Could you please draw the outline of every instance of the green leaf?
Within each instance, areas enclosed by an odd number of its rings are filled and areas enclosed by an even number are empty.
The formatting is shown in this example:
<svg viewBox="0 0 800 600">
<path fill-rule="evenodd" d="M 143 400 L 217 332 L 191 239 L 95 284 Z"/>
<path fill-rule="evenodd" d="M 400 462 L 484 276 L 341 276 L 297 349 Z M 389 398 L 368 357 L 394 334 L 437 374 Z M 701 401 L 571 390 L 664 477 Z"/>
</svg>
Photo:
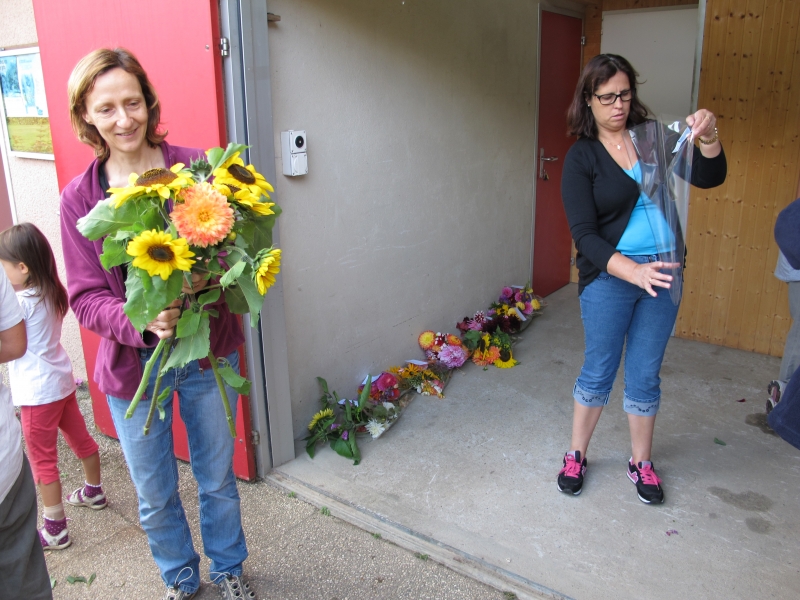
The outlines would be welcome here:
<svg viewBox="0 0 800 600">
<path fill-rule="evenodd" d="M 85 577 L 81 576 L 69 576 L 66 578 L 68 583 L 72 584 L 77 583 L 87 583 L 87 581 Z"/>
<path fill-rule="evenodd" d="M 93 583 L 96 578 L 96 573 L 92 573 L 89 578 L 88 583 L 89 587 Z"/>
<path fill-rule="evenodd" d="M 241 260 L 236 264 L 224 274 L 220 280 L 221 285 L 226 288 L 229 286 L 241 276 L 245 268 L 249 265 L 245 260 Z"/>
<path fill-rule="evenodd" d="M 50 579 L 51 590 L 55 588 L 57 583 L 57 582 L 56 578 L 51 576 Z"/>
<path fill-rule="evenodd" d="M 149 282 L 149 277 L 146 273 L 135 267 L 128 268 L 126 283 L 126 301 L 123 308 L 125 313 L 129 318 L 134 327 L 141 333 L 152 319 L 148 317 L 144 285 L 142 278 L 142 274 Z M 155 317 L 158 313 L 152 316 Z"/>
<path fill-rule="evenodd" d="M 249 147 L 245 145 L 233 143 L 229 143 L 221 156 L 218 161 L 209 161 L 215 169 L 217 168 L 226 161 L 230 158 L 238 151 L 241 155 Z M 243 160 L 245 158 L 240 156 Z"/>
<path fill-rule="evenodd" d="M 181 367 L 196 359 L 207 358 L 210 347 L 209 339 L 210 333 L 210 327 L 208 315 L 205 313 L 201 313 L 201 319 L 196 334 L 179 339 L 162 371 L 162 374 L 167 372 L 169 369 Z"/>
<path fill-rule="evenodd" d="M 166 281 L 159 276 L 154 276 L 151 278 L 152 291 L 144 293 L 148 308 L 148 314 L 152 314 L 154 318 L 171 303 L 180 296 L 183 284 L 183 271 L 174 270 Z"/>
<path fill-rule="evenodd" d="M 164 401 L 166 401 L 170 396 L 172 392 L 171 387 L 166 387 L 159 395 L 156 401 L 156 406 L 158 410 L 160 420 L 164 421 L 166 416 L 166 412 L 163 406 Z"/>
<path fill-rule="evenodd" d="M 139 216 L 135 201 L 127 202 L 117 209 L 113 208 L 111 198 L 100 201 L 86 216 L 79 218 L 76 225 L 82 235 L 93 241 L 97 240 L 120 229 L 128 227 L 139 221 Z"/>
<path fill-rule="evenodd" d="M 114 267 L 130 261 L 133 257 L 127 254 L 126 250 L 128 242 L 127 238 L 120 240 L 113 236 L 107 236 L 103 242 L 103 252 L 100 257 L 101 263 L 105 269 L 109 271 Z"/>
<path fill-rule="evenodd" d="M 197 302 L 202 306 L 212 304 L 218 300 L 221 294 L 221 288 L 214 288 L 204 292 L 197 298 Z"/>
<path fill-rule="evenodd" d="M 317 377 L 317 380 L 320 385 L 322 389 L 324 394 L 327 395 L 329 394 L 327 381 L 323 378 L 321 377 Z"/>
<path fill-rule="evenodd" d="M 251 319 L 252 326 L 255 327 L 258 320 L 261 308 L 264 302 L 264 298 L 257 290 L 255 282 L 249 277 L 241 277 L 238 281 L 238 286 L 242 291 L 247 302 Z"/>
<path fill-rule="evenodd" d="M 251 384 L 249 380 L 236 373 L 230 365 L 225 365 L 227 366 L 218 369 L 219 374 L 228 385 L 236 390 L 239 394 L 248 395 L 250 391 Z"/>
<path fill-rule="evenodd" d="M 353 457 L 351 446 L 348 442 L 350 440 L 345 440 L 340 437 L 336 439 L 331 441 L 331 446 L 334 451 L 338 454 L 346 458 L 352 459 Z"/>
<path fill-rule="evenodd" d="M 207 154 L 208 163 L 212 166 L 212 171 L 225 161 L 220 160 L 224 152 L 223 148 L 216 147 L 209 150 Z"/>
<path fill-rule="evenodd" d="M 183 312 L 177 324 L 177 338 L 182 339 L 196 334 L 200 325 L 201 317 L 201 313 L 188 310 Z"/>
<path fill-rule="evenodd" d="M 714 439 L 714 443 L 720 445 L 724 446 L 728 445 L 723 441 L 715 437 Z"/>
<path fill-rule="evenodd" d="M 363 408 L 369 398 L 371 387 L 372 379 L 371 375 L 368 375 L 366 382 L 359 396 L 359 405 L 358 403 L 359 411 L 364 409 Z"/>
<path fill-rule="evenodd" d="M 226 289 L 226 293 L 225 297 L 230 311 L 234 314 L 247 314 L 250 310 L 243 292 L 239 286 L 234 286 Z M 256 326 L 255 324 L 251 323 L 252 327 Z"/>
<path fill-rule="evenodd" d="M 361 460 L 361 456 L 360 451 L 357 444 L 357 439 L 355 434 L 355 430 L 352 430 L 347 441 L 351 447 L 351 452 L 354 459 L 354 465 L 358 465 Z"/>
</svg>

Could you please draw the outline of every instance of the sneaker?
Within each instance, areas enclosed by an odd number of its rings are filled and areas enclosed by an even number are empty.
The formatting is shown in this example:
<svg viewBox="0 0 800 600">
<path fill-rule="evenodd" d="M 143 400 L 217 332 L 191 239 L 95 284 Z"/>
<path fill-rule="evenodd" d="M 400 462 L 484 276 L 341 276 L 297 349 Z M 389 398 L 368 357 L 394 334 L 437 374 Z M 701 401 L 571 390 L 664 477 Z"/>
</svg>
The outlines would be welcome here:
<svg viewBox="0 0 800 600">
<path fill-rule="evenodd" d="M 575 451 L 566 453 L 563 460 L 563 467 L 560 471 L 557 480 L 557 484 L 559 491 L 576 495 L 581 494 L 584 476 L 587 466 L 587 461 L 584 457 L 582 460 L 580 451 Z"/>
<path fill-rule="evenodd" d="M 71 541 L 69 538 L 67 523 L 67 519 L 53 520 L 44 518 L 44 526 L 39 531 L 39 535 L 40 541 L 44 550 L 59 550 L 64 549 L 71 545 Z"/>
<path fill-rule="evenodd" d="M 766 413 L 768 414 L 775 408 L 776 404 L 780 401 L 782 388 L 781 382 L 777 380 L 772 380 L 768 386 L 767 390 L 769 395 L 766 402 Z"/>
<path fill-rule="evenodd" d="M 636 485 L 639 499 L 646 504 L 661 503 L 664 501 L 664 496 L 663 491 L 660 485 L 661 481 L 654 469 L 652 461 L 642 461 L 635 465 L 631 457 L 628 468 L 628 478 Z"/>
<path fill-rule="evenodd" d="M 226 574 L 223 578 L 219 579 L 216 583 L 220 590 L 223 600 L 234 600 L 247 599 L 252 600 L 256 599 L 255 592 L 250 588 L 250 584 L 244 580 L 241 576 L 237 576 Z"/>
<path fill-rule="evenodd" d="M 162 600 L 188 600 L 192 598 L 196 595 L 196 592 L 189 593 L 184 591 L 179 588 L 168 587 Z"/>
<path fill-rule="evenodd" d="M 77 489 L 66 497 L 66 503 L 75 506 L 84 506 L 94 510 L 101 510 L 107 507 L 107 499 L 101 487 L 100 492 L 92 496 L 88 495 L 85 487 Z"/>
</svg>

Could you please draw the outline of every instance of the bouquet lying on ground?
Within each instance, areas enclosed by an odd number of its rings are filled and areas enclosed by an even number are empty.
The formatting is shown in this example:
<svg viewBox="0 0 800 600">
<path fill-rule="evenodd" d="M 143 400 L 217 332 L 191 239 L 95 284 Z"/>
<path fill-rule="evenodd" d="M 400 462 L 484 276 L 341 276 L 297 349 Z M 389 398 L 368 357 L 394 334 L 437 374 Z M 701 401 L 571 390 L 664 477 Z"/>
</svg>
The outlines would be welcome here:
<svg viewBox="0 0 800 600">
<path fill-rule="evenodd" d="M 223 381 L 242 394 L 248 394 L 250 383 L 235 372 L 224 358 L 218 361 L 210 349 L 210 317 L 218 314 L 214 307 L 224 302 L 233 314 L 250 314 L 252 327 L 256 326 L 264 298 L 280 268 L 281 250 L 272 246 L 272 229 L 281 209 L 268 200 L 273 188 L 250 164 L 245 166 L 240 156 L 247 146 L 230 143 L 226 149 L 214 148 L 189 166 L 179 163 L 168 169 L 156 168 L 141 174 L 131 173 L 128 187 L 108 189 L 112 197 L 100 202 L 77 223 L 78 230 L 90 240 L 104 239 L 101 263 L 107 270 L 124 264 L 127 268 L 125 313 L 140 333 L 163 310 L 176 300 L 180 302 L 181 315 L 173 337 L 159 342 L 147 363 L 139 388 L 126 414 L 130 419 L 143 395 L 153 368 L 159 359 L 157 376 L 144 432 L 147 436 L 155 410 L 164 418 L 163 402 L 171 392 L 169 388 L 159 391 L 161 377 L 168 369 L 181 367 L 196 359 L 209 358 L 221 394 L 231 435 L 235 437 L 235 425 Z M 186 290 L 197 289 L 192 273 L 204 280 L 204 286 L 196 294 Z"/>
</svg>

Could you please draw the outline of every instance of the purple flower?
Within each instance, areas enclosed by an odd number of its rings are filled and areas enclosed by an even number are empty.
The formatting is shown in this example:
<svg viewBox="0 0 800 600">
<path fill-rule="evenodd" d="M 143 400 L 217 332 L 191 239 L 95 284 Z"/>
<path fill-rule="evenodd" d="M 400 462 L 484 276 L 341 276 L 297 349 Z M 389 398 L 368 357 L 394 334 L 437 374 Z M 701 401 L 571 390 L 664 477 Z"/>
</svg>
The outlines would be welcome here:
<svg viewBox="0 0 800 600">
<path fill-rule="evenodd" d="M 464 363 L 466 359 L 466 356 L 461 346 L 456 346 L 446 345 L 439 353 L 439 360 L 451 369 L 461 367 Z"/>
<path fill-rule="evenodd" d="M 467 329 L 472 330 L 480 331 L 482 328 L 482 323 L 474 320 L 469 322 Z"/>
<path fill-rule="evenodd" d="M 344 430 L 341 435 L 341 438 L 346 441 L 348 440 L 349 436 L 349 432 L 348 430 Z"/>
</svg>

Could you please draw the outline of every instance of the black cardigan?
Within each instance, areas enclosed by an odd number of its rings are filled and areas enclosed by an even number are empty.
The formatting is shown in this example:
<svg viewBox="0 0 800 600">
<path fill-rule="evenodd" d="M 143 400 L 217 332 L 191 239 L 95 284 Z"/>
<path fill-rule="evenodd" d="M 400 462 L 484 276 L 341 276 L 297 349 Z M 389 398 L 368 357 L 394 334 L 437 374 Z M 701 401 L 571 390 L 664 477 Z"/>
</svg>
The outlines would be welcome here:
<svg viewBox="0 0 800 600">
<path fill-rule="evenodd" d="M 639 186 L 614 160 L 599 141 L 580 138 L 568 151 L 563 168 L 561 190 L 566 215 L 578 253 L 576 259 L 579 272 L 579 293 L 606 268 L 626 227 L 639 196 Z M 705 189 L 715 187 L 723 183 L 727 172 L 727 162 L 723 151 L 715 158 L 705 158 L 695 146 L 691 176 L 691 185 Z"/>
</svg>

